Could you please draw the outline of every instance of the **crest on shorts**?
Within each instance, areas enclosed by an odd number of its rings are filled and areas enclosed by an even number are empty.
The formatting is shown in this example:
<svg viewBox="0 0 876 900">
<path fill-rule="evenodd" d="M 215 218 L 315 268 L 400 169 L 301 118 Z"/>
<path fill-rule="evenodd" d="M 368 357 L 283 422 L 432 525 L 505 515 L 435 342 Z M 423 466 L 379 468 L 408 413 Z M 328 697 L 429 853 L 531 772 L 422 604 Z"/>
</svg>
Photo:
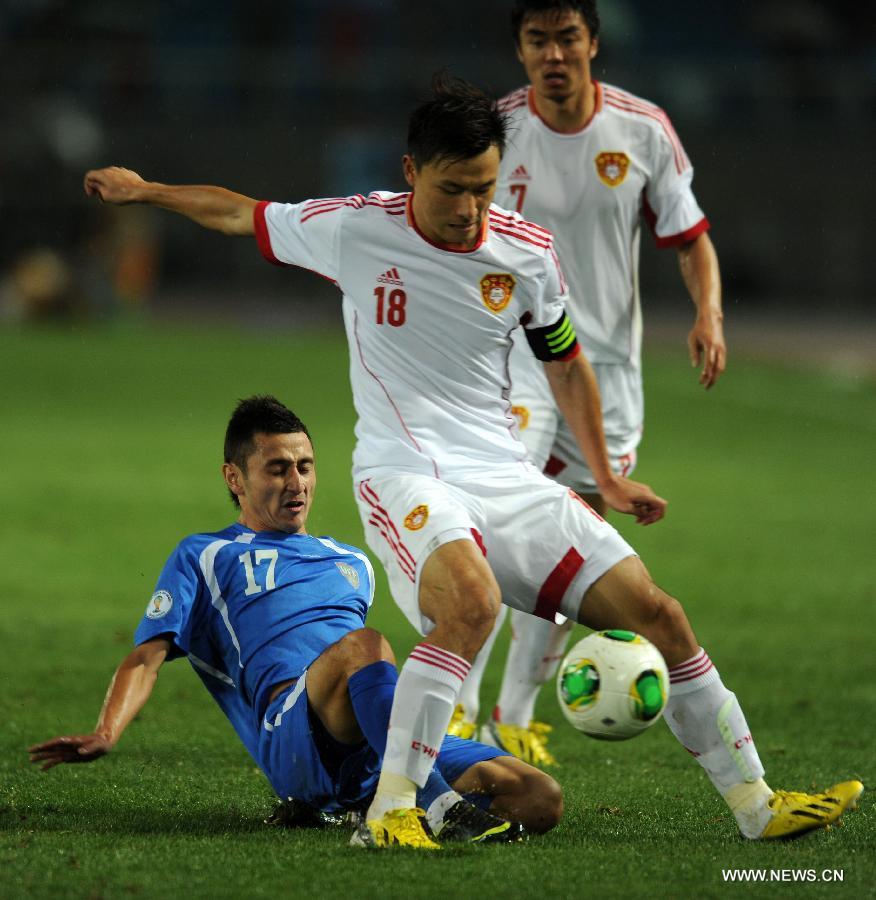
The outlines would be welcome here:
<svg viewBox="0 0 876 900">
<path fill-rule="evenodd" d="M 343 562 L 336 561 L 336 566 L 341 574 L 351 585 L 354 589 L 358 589 L 360 582 L 359 574 L 353 566 Z"/>
<path fill-rule="evenodd" d="M 428 505 L 418 505 L 404 518 L 404 525 L 408 530 L 415 531 L 421 529 L 427 522 L 429 514 Z"/>
<path fill-rule="evenodd" d="M 521 430 L 525 430 L 528 426 L 530 421 L 530 411 L 526 406 L 512 405 L 511 410 L 517 421 L 518 428 Z"/>
<path fill-rule="evenodd" d="M 626 153 L 620 152 L 601 152 L 594 160 L 599 178 L 608 186 L 614 188 L 623 183 L 629 168 L 630 160 Z"/>
<path fill-rule="evenodd" d="M 171 594 L 164 590 L 158 590 L 152 596 L 147 607 L 146 616 L 151 619 L 158 619 L 163 617 L 169 613 L 173 605 L 173 599 Z"/>
<path fill-rule="evenodd" d="M 500 312 L 507 307 L 511 299 L 516 282 L 514 277 L 507 273 L 490 273 L 481 278 L 480 285 L 481 293 L 484 304 L 494 313 Z"/>
</svg>

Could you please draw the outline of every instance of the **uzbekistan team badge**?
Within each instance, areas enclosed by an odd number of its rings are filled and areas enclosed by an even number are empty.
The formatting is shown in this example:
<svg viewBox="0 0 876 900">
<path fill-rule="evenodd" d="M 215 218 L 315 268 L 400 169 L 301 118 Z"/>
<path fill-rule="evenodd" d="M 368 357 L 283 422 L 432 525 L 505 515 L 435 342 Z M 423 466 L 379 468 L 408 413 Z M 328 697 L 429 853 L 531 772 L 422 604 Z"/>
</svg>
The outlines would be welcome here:
<svg viewBox="0 0 876 900">
<path fill-rule="evenodd" d="M 404 519 L 404 525 L 408 530 L 415 531 L 420 529 L 427 523 L 429 512 L 427 505 L 419 505 L 412 510 Z"/>
<path fill-rule="evenodd" d="M 153 595 L 149 602 L 146 612 L 146 616 L 151 619 L 158 619 L 163 617 L 169 613 L 173 605 L 173 599 L 170 593 L 164 590 L 158 590 Z"/>
<path fill-rule="evenodd" d="M 359 588 L 360 581 L 358 573 L 354 567 L 346 563 L 340 562 L 336 562 L 336 565 L 339 571 L 343 576 L 351 585 L 355 589 Z"/>
<path fill-rule="evenodd" d="M 515 417 L 520 430 L 524 430 L 528 427 L 530 419 L 530 412 L 528 408 L 524 406 L 517 406 L 515 405 L 511 407 L 511 412 Z"/>
<path fill-rule="evenodd" d="M 484 303 L 488 309 L 495 313 L 499 313 L 507 307 L 510 302 L 516 282 L 514 277 L 510 274 L 504 273 L 489 273 L 482 278 L 480 282 L 481 295 Z"/>
<path fill-rule="evenodd" d="M 594 160 L 599 178 L 608 186 L 614 188 L 623 182 L 627 174 L 630 162 L 629 156 L 622 152 L 602 152 Z"/>
</svg>

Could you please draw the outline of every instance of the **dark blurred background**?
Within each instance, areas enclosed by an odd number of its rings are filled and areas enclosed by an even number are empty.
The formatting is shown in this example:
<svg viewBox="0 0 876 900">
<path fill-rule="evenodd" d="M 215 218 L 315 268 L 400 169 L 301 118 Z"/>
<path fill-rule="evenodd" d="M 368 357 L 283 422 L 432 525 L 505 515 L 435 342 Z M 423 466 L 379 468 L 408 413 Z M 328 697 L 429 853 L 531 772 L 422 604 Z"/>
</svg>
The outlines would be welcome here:
<svg viewBox="0 0 876 900">
<path fill-rule="evenodd" d="M 84 170 L 114 163 L 134 169 L 151 181 L 220 184 L 259 198 L 285 200 L 404 188 L 400 170 L 408 112 L 441 66 L 502 94 L 524 83 L 507 22 L 510 3 L 490 0 L 419 3 L 396 0 L 178 0 L 171 2 L 0 0 L 0 209 L 4 218 L 0 251 L 0 320 L 67 315 L 94 317 L 212 308 L 220 318 L 247 307 L 280 321 L 338 311 L 333 289 L 312 276 L 265 266 L 252 241 L 221 239 L 169 214 L 136 207 L 117 209 L 86 201 L 81 186 Z M 668 111 L 695 166 L 695 191 L 713 226 L 725 281 L 725 304 L 742 312 L 859 322 L 872 317 L 876 264 L 870 222 L 876 203 L 876 13 L 871 3 L 837 0 L 764 0 L 760 2 L 603 0 L 601 51 L 595 63 L 595 76 L 657 102 Z M 642 283 L 647 313 L 686 305 L 673 254 L 653 251 L 646 236 Z"/>
</svg>

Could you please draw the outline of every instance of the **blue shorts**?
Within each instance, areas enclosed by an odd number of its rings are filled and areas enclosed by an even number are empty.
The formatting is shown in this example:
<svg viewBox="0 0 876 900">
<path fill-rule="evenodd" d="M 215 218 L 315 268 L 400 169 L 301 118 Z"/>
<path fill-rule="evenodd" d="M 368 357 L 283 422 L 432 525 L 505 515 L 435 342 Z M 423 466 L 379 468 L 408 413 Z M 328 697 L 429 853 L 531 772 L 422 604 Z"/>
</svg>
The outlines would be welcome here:
<svg viewBox="0 0 876 900">
<path fill-rule="evenodd" d="M 310 706 L 305 688 L 306 672 L 295 684 L 275 698 L 266 709 L 259 737 L 259 763 L 279 798 L 291 797 L 328 812 L 359 807 L 366 804 L 376 789 L 382 759 L 366 742 L 354 747 L 339 743 L 327 733 Z M 469 768 L 477 763 L 509 754 L 497 748 L 451 736 L 445 736 L 435 765 L 450 785 Z"/>
</svg>

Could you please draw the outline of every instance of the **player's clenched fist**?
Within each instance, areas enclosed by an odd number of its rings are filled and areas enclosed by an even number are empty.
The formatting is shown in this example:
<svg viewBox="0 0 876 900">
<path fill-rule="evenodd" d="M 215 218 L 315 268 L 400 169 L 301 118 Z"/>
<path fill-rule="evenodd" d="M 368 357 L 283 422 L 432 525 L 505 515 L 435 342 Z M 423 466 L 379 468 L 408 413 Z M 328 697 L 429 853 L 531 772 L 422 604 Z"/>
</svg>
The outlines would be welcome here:
<svg viewBox="0 0 876 900">
<path fill-rule="evenodd" d="M 138 201 L 140 197 L 140 190 L 145 184 L 144 180 L 134 171 L 119 167 L 113 166 L 87 172 L 84 181 L 84 189 L 88 196 L 98 196 L 102 201 L 117 204 L 125 204 Z"/>
</svg>

